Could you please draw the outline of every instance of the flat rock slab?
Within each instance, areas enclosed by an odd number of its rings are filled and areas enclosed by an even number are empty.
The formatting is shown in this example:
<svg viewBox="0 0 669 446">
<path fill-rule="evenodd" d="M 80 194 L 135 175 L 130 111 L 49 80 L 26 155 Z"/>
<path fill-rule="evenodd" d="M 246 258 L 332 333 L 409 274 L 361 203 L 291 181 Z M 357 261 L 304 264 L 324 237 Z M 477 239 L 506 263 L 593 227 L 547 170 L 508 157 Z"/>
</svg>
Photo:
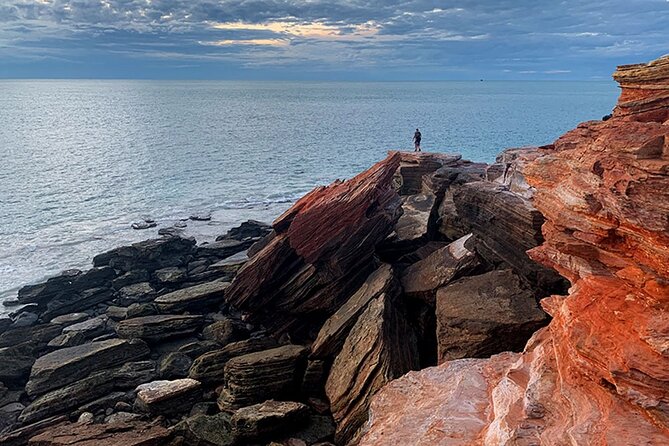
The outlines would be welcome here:
<svg viewBox="0 0 669 446">
<path fill-rule="evenodd" d="M 196 358 L 191 367 L 189 373 L 189 377 L 203 382 L 210 383 L 223 382 L 225 374 L 225 366 L 230 359 L 235 357 L 273 348 L 277 346 L 277 342 L 272 338 L 266 337 L 249 339 L 242 341 L 230 343 L 225 347 L 207 352 Z"/>
<path fill-rule="evenodd" d="M 140 422 L 125 423 L 121 422 L 110 424 L 84 424 L 68 423 L 53 427 L 29 440 L 29 446 L 160 446 L 166 445 L 171 434 L 167 429 L 161 426 Z"/>
<path fill-rule="evenodd" d="M 436 302 L 438 358 L 440 363 L 449 360 L 474 357 L 485 357 L 504 351 L 521 351 L 532 334 L 539 328 L 548 323 L 547 315 L 539 308 L 532 291 L 524 287 L 519 277 L 509 269 L 463 278 L 440 289 L 437 293 Z"/>
<path fill-rule="evenodd" d="M 144 339 L 148 341 L 158 341 L 170 338 L 184 336 L 194 333 L 202 325 L 203 319 L 199 316 L 177 315 L 154 315 L 127 319 L 119 322 L 116 328 L 116 332 L 120 337 L 129 339 L 136 338 Z"/>
<path fill-rule="evenodd" d="M 258 403 L 269 398 L 285 399 L 295 395 L 299 390 L 306 363 L 307 348 L 297 345 L 287 345 L 280 347 L 236 357 L 228 361 L 225 367 L 225 376 L 226 386 L 222 390 L 218 400 L 219 407 L 223 410 L 242 407 Z"/>
<path fill-rule="evenodd" d="M 164 380 L 143 384 L 137 387 L 137 396 L 135 404 L 137 408 L 145 412 L 153 414 L 170 414 L 189 411 L 193 404 L 201 398 L 202 391 L 200 382 L 189 378 L 185 378 L 170 381 Z"/>
<path fill-rule="evenodd" d="M 238 439 L 258 439 L 266 437 L 273 434 L 286 433 L 286 431 L 295 430 L 307 421 L 309 411 L 307 406 L 298 402 L 269 400 L 260 404 L 245 407 L 236 411 L 231 419 L 231 423 L 233 432 Z"/>
<path fill-rule="evenodd" d="M 65 327 L 74 324 L 85 321 L 90 318 L 90 315 L 86 313 L 77 312 L 71 313 L 55 317 L 50 322 L 54 324 L 59 324 Z"/>
<path fill-rule="evenodd" d="M 469 234 L 437 250 L 424 259 L 413 264 L 406 268 L 401 277 L 402 287 L 406 295 L 423 300 L 434 306 L 436 290 L 454 279 L 465 274 L 480 265 L 477 255 L 474 251 L 466 247 L 467 242 L 473 237 Z"/>
<path fill-rule="evenodd" d="M 348 333 L 370 301 L 384 293 L 398 293 L 398 282 L 394 275 L 392 266 L 385 264 L 371 274 L 359 290 L 332 316 L 325 322 L 311 348 L 311 356 L 318 358 L 329 357 L 337 354 L 344 342 Z"/>
<path fill-rule="evenodd" d="M 32 396 L 38 395 L 74 382 L 87 376 L 91 373 L 120 365 L 126 362 L 141 358 L 149 354 L 149 348 L 144 342 L 135 339 L 131 340 L 111 339 L 58 350 L 38 358 L 31 370 L 30 380 L 26 386 L 26 392 Z"/>
<path fill-rule="evenodd" d="M 230 284 L 227 282 L 211 282 L 182 289 L 157 297 L 154 301 L 161 312 L 178 312 L 186 310 L 199 309 L 204 309 L 217 303 L 222 303 L 225 291 Z"/>
</svg>

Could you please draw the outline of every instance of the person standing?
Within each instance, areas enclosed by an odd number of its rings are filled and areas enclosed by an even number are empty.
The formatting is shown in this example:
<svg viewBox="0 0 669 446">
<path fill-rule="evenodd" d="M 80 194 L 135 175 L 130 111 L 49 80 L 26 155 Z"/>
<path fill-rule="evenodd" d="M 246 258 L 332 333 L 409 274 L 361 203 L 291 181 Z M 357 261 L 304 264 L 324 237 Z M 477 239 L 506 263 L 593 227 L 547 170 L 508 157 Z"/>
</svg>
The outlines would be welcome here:
<svg viewBox="0 0 669 446">
<path fill-rule="evenodd" d="M 420 152 L 421 150 L 420 146 L 422 137 L 421 133 L 418 128 L 417 128 L 414 134 L 413 139 L 414 144 L 415 148 L 415 152 Z"/>
</svg>

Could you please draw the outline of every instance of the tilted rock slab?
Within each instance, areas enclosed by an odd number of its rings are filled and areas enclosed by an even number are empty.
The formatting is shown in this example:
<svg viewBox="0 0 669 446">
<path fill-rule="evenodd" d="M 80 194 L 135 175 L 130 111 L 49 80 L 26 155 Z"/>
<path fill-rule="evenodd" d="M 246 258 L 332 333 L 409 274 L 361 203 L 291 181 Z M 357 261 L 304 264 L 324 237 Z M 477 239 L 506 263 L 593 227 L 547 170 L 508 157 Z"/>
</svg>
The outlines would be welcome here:
<svg viewBox="0 0 669 446">
<path fill-rule="evenodd" d="M 143 422 L 119 422 L 111 424 L 89 424 L 67 423 L 49 429 L 45 432 L 30 439 L 29 446 L 152 446 L 162 446 L 168 443 L 171 433 L 164 427 Z"/>
<path fill-rule="evenodd" d="M 474 251 L 465 245 L 472 239 L 472 235 L 468 234 L 446 246 L 435 251 L 424 259 L 413 264 L 404 270 L 401 278 L 402 288 L 405 294 L 411 297 L 421 299 L 430 304 L 434 305 L 437 289 L 447 284 L 454 279 L 465 274 L 480 265 L 479 259 Z"/>
<path fill-rule="evenodd" d="M 394 153 L 368 170 L 345 182 L 338 181 L 326 187 L 319 187 L 303 197 L 273 223 L 274 234 L 265 247 L 253 256 L 241 269 L 226 292 L 226 300 L 235 307 L 248 313 L 250 323 L 262 323 L 274 334 L 291 333 L 294 339 L 312 340 L 320 326 L 363 282 L 374 266 L 372 260 L 375 246 L 390 234 L 400 214 L 400 198 L 391 186 L 392 177 L 399 165 L 401 155 Z"/>
<path fill-rule="evenodd" d="M 373 273 L 369 277 L 361 287 L 339 310 L 325 322 L 311 348 L 311 356 L 318 358 L 334 357 L 341 349 L 350 331 L 370 301 L 382 295 L 387 294 L 393 296 L 397 296 L 399 292 L 398 282 L 394 275 L 392 265 L 384 264 Z"/>
<path fill-rule="evenodd" d="M 162 313 L 174 313 L 186 311 L 203 311 L 217 303 L 222 303 L 225 291 L 229 287 L 229 282 L 210 282 L 185 288 L 157 297 L 154 301 L 157 306 Z"/>
<path fill-rule="evenodd" d="M 30 380 L 26 386 L 26 392 L 32 396 L 38 395 L 74 382 L 87 376 L 91 373 L 119 366 L 126 362 L 139 359 L 149 354 L 149 348 L 143 341 L 136 339 L 130 340 L 112 339 L 104 341 L 94 342 L 78 346 L 60 349 L 45 355 L 37 359 L 31 370 Z"/>
<path fill-rule="evenodd" d="M 198 330 L 203 323 L 203 319 L 201 316 L 179 315 L 156 315 L 152 316 L 144 316 L 120 321 L 116 327 L 116 332 L 120 337 L 128 339 L 137 338 L 152 341 L 159 341 L 175 337 L 185 336 L 193 333 Z"/>
<path fill-rule="evenodd" d="M 202 398 L 201 382 L 188 378 L 182 378 L 184 379 L 155 381 L 138 386 L 135 405 L 139 410 L 156 415 L 160 414 L 167 415 L 182 412 L 188 412 L 193 405 Z"/>
<path fill-rule="evenodd" d="M 624 88 L 612 119 L 585 123 L 562 137 L 524 170 L 527 182 L 535 188 L 534 203 L 547 219 L 543 227 L 546 242 L 530 252 L 532 257 L 554 268 L 571 281 L 570 295 L 546 298 L 541 303 L 554 320 L 530 339 L 524 352 L 507 359 L 500 355 L 477 363 L 480 371 L 455 366 L 461 361 L 446 362 L 437 369 L 445 374 L 433 381 L 434 368 L 409 375 L 383 390 L 373 404 L 371 426 L 362 446 L 402 444 L 401 438 L 413 438 L 412 444 L 514 445 L 519 444 L 613 446 L 669 444 L 669 363 L 667 336 L 669 329 L 669 236 L 667 225 L 669 210 L 669 124 L 669 56 L 650 63 L 620 67 L 614 76 Z M 407 395 L 421 403 L 434 405 L 428 410 L 441 416 L 416 411 L 415 404 L 407 404 Z M 457 440 L 451 430 L 441 428 L 458 423 Z M 449 392 L 449 383 L 461 383 L 457 393 Z M 466 424 L 461 412 L 469 407 L 479 408 L 468 412 Z"/>
<path fill-rule="evenodd" d="M 332 414 L 337 424 L 336 439 L 338 444 L 356 444 L 360 429 L 367 420 L 367 413 L 371 397 L 387 383 L 412 369 L 418 368 L 418 357 L 416 339 L 394 299 L 390 296 L 383 294 L 370 302 L 351 330 L 340 352 L 335 359 L 326 383 L 325 390 L 330 403 Z"/>
</svg>

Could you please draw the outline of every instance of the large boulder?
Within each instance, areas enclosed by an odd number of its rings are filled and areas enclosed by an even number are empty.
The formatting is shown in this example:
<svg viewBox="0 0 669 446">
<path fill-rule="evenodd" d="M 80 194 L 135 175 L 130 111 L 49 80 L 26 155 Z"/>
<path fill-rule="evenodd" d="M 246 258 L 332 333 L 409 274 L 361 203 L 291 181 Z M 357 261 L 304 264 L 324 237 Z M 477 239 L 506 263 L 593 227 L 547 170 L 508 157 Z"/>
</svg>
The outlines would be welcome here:
<svg viewBox="0 0 669 446">
<path fill-rule="evenodd" d="M 337 424 L 336 440 L 340 444 L 355 444 L 360 434 L 360 430 L 367 420 L 367 413 L 371 397 L 387 383 L 409 371 L 418 367 L 418 355 L 415 337 L 395 299 L 383 294 L 369 302 L 365 310 L 360 316 L 348 335 L 340 352 L 335 359 L 326 383 L 325 390 L 330 403 L 332 414 Z"/>
<path fill-rule="evenodd" d="M 545 219 L 529 200 L 509 190 L 508 186 L 482 181 L 463 184 L 454 193 L 453 199 L 459 216 L 468 225 L 469 229 L 476 237 L 476 252 L 492 264 L 503 263 L 510 266 L 532 284 L 537 286 L 542 297 L 555 292 L 565 291 L 564 281 L 555 272 L 540 265 L 529 258 L 526 252 L 544 242 L 541 227 Z"/>
<path fill-rule="evenodd" d="M 300 386 L 306 364 L 307 348 L 297 345 L 287 345 L 281 347 L 240 356 L 230 359 L 225 366 L 225 386 L 221 391 L 218 401 L 219 407 L 224 410 L 242 407 L 258 403 L 268 399 L 290 399 L 299 394 Z"/>
<path fill-rule="evenodd" d="M 345 182 L 338 181 L 329 186 L 317 188 L 302 198 L 273 223 L 274 234 L 265 246 L 244 265 L 226 292 L 226 301 L 248 314 L 250 323 L 262 323 L 275 334 L 290 333 L 294 340 L 312 340 L 321 324 L 361 285 L 373 267 L 372 261 L 375 246 L 389 235 L 399 217 L 401 201 L 391 186 L 392 177 L 400 162 L 400 155 L 396 153 L 366 171 Z"/>
<path fill-rule="evenodd" d="M 413 298 L 419 298 L 430 304 L 434 304 L 435 296 L 437 289 L 445 285 L 451 281 L 471 271 L 480 265 L 477 255 L 468 245 L 472 238 L 471 233 L 445 246 L 438 249 L 424 259 L 411 265 L 402 272 L 401 282 L 404 293 Z"/>
<path fill-rule="evenodd" d="M 26 386 L 26 392 L 32 396 L 41 394 L 79 380 L 94 372 L 120 365 L 126 362 L 141 358 L 149 354 L 149 350 L 146 344 L 138 339 L 131 340 L 111 339 L 58 350 L 38 358 L 32 368 L 30 380 Z"/>
<path fill-rule="evenodd" d="M 186 336 L 195 332 L 201 327 L 203 320 L 202 316 L 192 315 L 152 315 L 123 320 L 118 323 L 116 327 L 116 332 L 120 337 L 128 339 L 138 338 L 153 342 L 161 341 L 166 339 Z"/>
<path fill-rule="evenodd" d="M 502 270 L 460 279 L 442 288 L 437 292 L 436 303 L 438 358 L 440 363 L 449 360 L 472 357 L 476 358 L 487 357 L 503 351 L 520 351 L 534 332 L 548 322 L 547 314 L 540 309 L 532 291 L 525 286 L 519 277 L 510 270 Z"/>
</svg>

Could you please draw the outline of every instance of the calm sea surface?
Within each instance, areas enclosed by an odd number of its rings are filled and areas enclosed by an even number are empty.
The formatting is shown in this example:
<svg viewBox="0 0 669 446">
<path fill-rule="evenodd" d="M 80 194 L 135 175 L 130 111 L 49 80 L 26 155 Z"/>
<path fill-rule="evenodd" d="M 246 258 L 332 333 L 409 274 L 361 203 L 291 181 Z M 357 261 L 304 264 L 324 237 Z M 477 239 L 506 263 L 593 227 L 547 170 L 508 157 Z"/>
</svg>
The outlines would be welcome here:
<svg viewBox="0 0 669 446">
<path fill-rule="evenodd" d="M 384 157 L 388 149 L 409 149 L 415 127 L 422 129 L 424 151 L 461 152 L 466 159 L 490 162 L 503 148 L 548 143 L 581 121 L 600 118 L 611 111 L 618 93 L 613 82 L 434 82 L 403 83 L 311 83 L 264 82 L 92 81 L 0 81 L 0 300 L 15 293 L 16 288 L 68 268 L 88 268 L 93 255 L 119 245 L 155 236 L 158 229 L 197 212 L 213 211 L 213 220 L 208 223 L 189 223 L 188 233 L 205 240 L 250 217 L 270 221 L 313 186 L 350 177 Z M 129 224 L 145 216 L 155 218 L 161 225 L 154 230 L 134 231 Z"/>
</svg>

